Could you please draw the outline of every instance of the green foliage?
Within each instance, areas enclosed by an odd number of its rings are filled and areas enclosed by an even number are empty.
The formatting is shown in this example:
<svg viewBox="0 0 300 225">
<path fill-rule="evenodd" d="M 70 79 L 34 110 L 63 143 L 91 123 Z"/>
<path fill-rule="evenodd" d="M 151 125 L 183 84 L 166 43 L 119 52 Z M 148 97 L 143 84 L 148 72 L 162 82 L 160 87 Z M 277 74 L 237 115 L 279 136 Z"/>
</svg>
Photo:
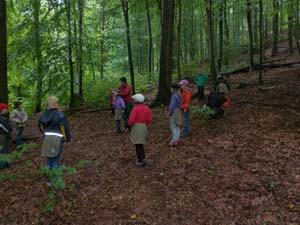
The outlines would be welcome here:
<svg viewBox="0 0 300 225">
<path fill-rule="evenodd" d="M 15 150 L 10 153 L 6 154 L 0 154 L 0 161 L 6 161 L 10 163 L 11 163 L 17 159 L 22 157 L 22 155 L 30 149 L 34 148 L 37 145 L 34 143 L 30 143 L 32 144 L 25 144 L 23 145 L 19 148 Z M 31 161 L 26 161 L 26 164 L 29 164 L 30 162 Z"/>
<path fill-rule="evenodd" d="M 191 108 L 192 113 L 205 115 L 210 116 L 214 115 L 215 113 L 216 112 L 209 107 L 193 106 Z"/>
</svg>

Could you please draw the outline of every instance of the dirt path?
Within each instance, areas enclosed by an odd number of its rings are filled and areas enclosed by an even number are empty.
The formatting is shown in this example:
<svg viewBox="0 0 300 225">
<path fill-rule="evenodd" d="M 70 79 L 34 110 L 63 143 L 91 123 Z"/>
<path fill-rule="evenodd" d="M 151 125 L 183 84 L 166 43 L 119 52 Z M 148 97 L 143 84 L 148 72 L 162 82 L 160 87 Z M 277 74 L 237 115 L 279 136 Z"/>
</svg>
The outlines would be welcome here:
<svg viewBox="0 0 300 225">
<path fill-rule="evenodd" d="M 0 224 L 41 224 L 202 224 L 300 224 L 299 216 L 300 200 L 299 192 L 300 184 L 300 154 L 299 150 L 300 142 L 299 134 L 300 120 L 300 69 L 290 69 L 269 71 L 264 77 L 270 81 L 265 87 L 251 86 L 233 91 L 233 107 L 228 110 L 225 118 L 206 122 L 194 114 L 192 121 L 192 136 L 184 139 L 178 148 L 172 148 L 168 146 L 170 135 L 168 120 L 164 116 L 164 109 L 153 109 L 154 118 L 145 152 L 150 163 L 146 169 L 136 168 L 134 163 L 135 159 L 134 149 L 129 140 L 129 134 L 115 135 L 114 123 L 108 112 L 93 113 L 69 118 L 73 135 L 73 143 L 66 148 L 63 157 L 63 163 L 71 167 L 85 160 L 86 165 L 78 169 L 76 177 L 67 177 L 68 187 L 60 193 L 60 199 L 53 214 L 46 215 L 41 212 L 46 196 L 46 187 L 42 175 L 31 175 L 11 181 L 2 181 L 0 188 Z M 34 168 L 38 169 L 43 162 L 39 156 L 39 147 L 25 154 L 4 173 L 21 172 Z M 230 77 L 232 83 L 246 82 L 253 83 L 256 79 L 256 74 L 244 74 Z M 38 135 L 34 119 L 26 132 L 27 137 Z M 29 158 L 33 164 L 28 169 L 20 168 Z M 282 83 L 275 82 L 282 79 Z"/>
</svg>

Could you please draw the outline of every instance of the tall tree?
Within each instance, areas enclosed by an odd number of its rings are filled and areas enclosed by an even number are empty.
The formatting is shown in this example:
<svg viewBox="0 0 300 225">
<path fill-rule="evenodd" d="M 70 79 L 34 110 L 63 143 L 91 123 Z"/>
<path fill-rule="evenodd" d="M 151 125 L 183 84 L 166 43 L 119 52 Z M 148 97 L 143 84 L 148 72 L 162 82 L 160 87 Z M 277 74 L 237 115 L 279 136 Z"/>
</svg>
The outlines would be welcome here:
<svg viewBox="0 0 300 225">
<path fill-rule="evenodd" d="M 104 70 L 105 58 L 104 53 L 105 55 L 104 35 L 105 31 L 106 15 L 105 10 L 106 2 L 105 0 L 101 0 L 100 3 L 100 22 L 101 37 L 100 40 L 100 55 L 101 53 L 100 60 L 100 78 L 103 79 L 104 79 Z"/>
<path fill-rule="evenodd" d="M 153 43 L 152 32 L 151 15 L 149 7 L 149 0 L 146 0 L 146 16 L 147 20 L 148 36 L 148 71 L 149 81 L 151 81 L 152 77 L 153 70 L 152 65 L 153 67 Z"/>
<path fill-rule="evenodd" d="M 262 84 L 263 82 L 262 74 L 263 72 L 263 40 L 264 39 L 263 32 L 263 25 L 264 27 L 263 20 L 263 4 L 262 0 L 259 0 L 259 24 L 260 48 L 259 66 L 259 84 Z"/>
<path fill-rule="evenodd" d="M 0 102 L 4 102 L 7 103 L 8 101 L 8 93 L 7 74 L 7 39 L 6 10 L 6 0 L 0 0 Z"/>
<path fill-rule="evenodd" d="M 274 11 L 273 16 L 273 43 L 272 52 L 272 56 L 275 56 L 278 52 L 278 37 L 279 17 L 279 1 L 277 0 L 273 0 L 273 7 Z"/>
<path fill-rule="evenodd" d="M 209 54 L 210 72 L 211 84 L 214 89 L 216 88 L 216 71 L 215 67 L 214 42 L 214 31 L 213 12 L 213 5 L 212 0 L 206 0 L 206 6 L 207 24 L 208 42 Z"/>
<path fill-rule="evenodd" d="M 78 54 L 77 58 L 78 70 L 78 79 L 79 89 L 79 93 L 78 93 L 80 98 L 83 99 L 83 58 L 83 14 L 84 4 L 84 0 L 78 0 L 77 2 L 79 14 L 78 23 L 78 50 L 77 54 Z"/>
<path fill-rule="evenodd" d="M 220 74 L 222 69 L 222 65 L 223 51 L 224 27 L 224 3 L 225 2 L 221 1 L 218 3 L 220 4 L 219 7 L 219 47 L 218 64 L 218 73 Z"/>
<path fill-rule="evenodd" d="M 70 81 L 70 108 L 74 108 L 75 99 L 73 98 L 75 97 L 74 92 L 74 68 L 72 56 L 72 34 L 71 14 L 71 5 L 70 0 L 65 0 L 65 6 L 67 15 L 68 33 L 68 37 L 67 41 L 68 51 L 69 71 Z"/>
<path fill-rule="evenodd" d="M 174 33 L 174 16 L 175 4 L 175 0 L 163 0 L 163 7 L 162 30 L 161 28 L 162 36 L 161 45 L 160 60 L 159 83 L 159 88 L 156 100 L 156 102 L 160 102 L 164 104 L 168 103 L 170 97 L 170 93 L 169 88 L 171 83 L 172 77 L 172 54 Z"/>
<path fill-rule="evenodd" d="M 126 33 L 127 48 L 128 54 L 128 62 L 130 75 L 132 90 L 133 90 L 133 94 L 135 94 L 135 82 L 134 69 L 132 55 L 131 39 L 130 28 L 129 17 L 129 13 L 128 0 L 121 0 L 122 7 L 124 18 Z"/>
<path fill-rule="evenodd" d="M 251 73 L 253 70 L 254 65 L 253 52 L 253 32 L 252 25 L 251 8 L 251 0 L 247 0 L 247 19 L 248 27 L 249 43 L 249 68 Z"/>
<path fill-rule="evenodd" d="M 177 34 L 177 67 L 178 79 L 181 79 L 181 31 L 182 15 L 182 0 L 178 0 L 178 17 Z"/>
<path fill-rule="evenodd" d="M 40 13 L 40 9 L 41 5 L 40 0 L 32 0 L 33 11 L 34 23 L 34 41 L 35 55 L 36 71 L 35 71 L 37 79 L 36 94 L 36 101 L 35 112 L 40 112 L 41 110 L 41 105 L 43 86 L 43 77 L 42 56 L 42 51 L 41 46 L 42 44 L 40 32 L 40 18 L 39 20 Z"/>
</svg>

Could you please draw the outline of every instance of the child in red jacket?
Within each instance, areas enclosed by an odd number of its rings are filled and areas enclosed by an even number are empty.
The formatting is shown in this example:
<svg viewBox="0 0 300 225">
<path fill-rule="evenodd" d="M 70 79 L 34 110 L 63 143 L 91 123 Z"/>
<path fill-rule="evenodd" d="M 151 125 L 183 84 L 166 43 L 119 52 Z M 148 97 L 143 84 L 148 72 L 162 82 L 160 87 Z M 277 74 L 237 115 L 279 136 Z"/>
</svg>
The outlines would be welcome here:
<svg viewBox="0 0 300 225">
<path fill-rule="evenodd" d="M 183 112 L 183 118 L 184 124 L 182 136 L 185 137 L 189 135 L 190 129 L 190 121 L 189 108 L 191 103 L 192 93 L 192 92 L 187 86 L 189 82 L 185 79 L 183 80 L 181 80 L 179 84 L 181 91 L 181 108 Z"/>
<path fill-rule="evenodd" d="M 131 132 L 131 140 L 133 144 L 134 144 L 136 148 L 136 152 L 138 160 L 136 164 L 138 166 L 143 167 L 147 165 L 147 162 L 145 158 L 144 147 L 145 141 L 146 143 L 147 130 L 147 126 L 151 123 L 152 119 L 152 116 L 150 108 L 144 104 L 145 97 L 141 94 L 137 94 L 132 97 L 135 103 L 135 104 L 130 115 L 128 123 L 132 127 Z"/>
</svg>

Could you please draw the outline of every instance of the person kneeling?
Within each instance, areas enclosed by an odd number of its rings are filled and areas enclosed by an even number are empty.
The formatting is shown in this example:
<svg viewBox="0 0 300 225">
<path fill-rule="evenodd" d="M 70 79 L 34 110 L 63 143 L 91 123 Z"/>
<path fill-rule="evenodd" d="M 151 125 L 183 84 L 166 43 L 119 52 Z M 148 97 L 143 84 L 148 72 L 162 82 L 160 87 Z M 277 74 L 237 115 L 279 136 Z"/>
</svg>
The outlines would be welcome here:
<svg viewBox="0 0 300 225">
<path fill-rule="evenodd" d="M 131 140 L 133 144 L 134 144 L 136 148 L 136 152 L 138 160 L 136 164 L 138 166 L 143 167 L 147 165 L 147 162 L 145 158 L 144 145 L 146 141 L 147 132 L 147 128 L 148 126 L 152 121 L 152 114 L 150 108 L 146 105 L 144 103 L 145 97 L 141 94 L 137 94 L 133 96 L 134 103 L 135 101 L 135 105 L 133 108 L 129 118 L 129 125 L 132 127 L 131 132 Z"/>
</svg>

